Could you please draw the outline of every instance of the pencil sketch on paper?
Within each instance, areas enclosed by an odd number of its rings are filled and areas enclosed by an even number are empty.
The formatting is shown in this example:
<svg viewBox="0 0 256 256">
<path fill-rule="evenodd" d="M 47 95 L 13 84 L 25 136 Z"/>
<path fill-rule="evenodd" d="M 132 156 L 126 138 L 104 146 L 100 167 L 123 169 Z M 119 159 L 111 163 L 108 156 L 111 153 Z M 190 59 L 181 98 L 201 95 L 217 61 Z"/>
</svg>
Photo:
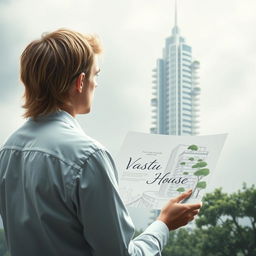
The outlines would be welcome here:
<svg viewBox="0 0 256 256">
<path fill-rule="evenodd" d="M 165 169 L 162 173 L 155 173 L 156 177 L 152 182 L 158 182 L 159 186 L 158 191 L 146 191 L 134 195 L 132 187 L 125 185 L 121 186 L 121 192 L 126 202 L 126 206 L 150 208 L 159 208 L 169 199 L 175 197 L 179 194 L 187 190 L 192 188 L 193 192 L 190 198 L 193 199 L 200 199 L 200 191 L 206 188 L 207 184 L 204 178 L 211 172 L 207 167 L 207 158 L 209 153 L 206 147 L 193 144 L 190 145 L 180 144 L 172 150 Z M 145 179 L 145 173 L 127 176 L 127 172 L 122 178 L 123 184 L 127 181 L 132 179 L 133 181 Z"/>
</svg>

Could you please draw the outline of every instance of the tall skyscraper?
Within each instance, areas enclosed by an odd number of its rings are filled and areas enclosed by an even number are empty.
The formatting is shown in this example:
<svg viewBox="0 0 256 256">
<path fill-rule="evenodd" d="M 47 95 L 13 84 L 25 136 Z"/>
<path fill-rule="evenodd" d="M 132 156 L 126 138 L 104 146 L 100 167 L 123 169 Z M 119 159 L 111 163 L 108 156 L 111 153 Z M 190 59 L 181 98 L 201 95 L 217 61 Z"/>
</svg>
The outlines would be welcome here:
<svg viewBox="0 0 256 256">
<path fill-rule="evenodd" d="M 198 70 L 199 72 L 200 65 L 199 61 L 193 59 L 192 54 L 192 47 L 186 43 L 185 38 L 181 36 L 177 20 L 177 0 L 175 0 L 175 15 L 174 26 L 172 30 L 172 34 L 165 41 L 165 46 L 163 49 L 163 57 L 157 60 L 156 66 L 153 70 L 153 98 L 151 99 L 152 115 L 152 121 L 150 131 L 151 133 L 177 135 L 197 135 L 199 132 L 199 98 L 200 92 Z M 159 214 L 161 210 L 153 210 L 152 213 L 151 221 L 154 221 Z"/>
<path fill-rule="evenodd" d="M 199 127 L 199 98 L 200 92 L 198 72 L 200 65 L 199 61 L 194 60 L 192 56 L 192 47 L 186 43 L 185 38 L 181 36 L 177 21 L 177 4 L 175 0 L 175 20 L 171 35 L 165 41 L 165 45 L 162 58 L 157 60 L 156 67 L 153 71 L 153 98 L 151 99 L 152 113 L 152 122 L 150 130 L 151 133 L 177 135 L 197 135 Z"/>
</svg>

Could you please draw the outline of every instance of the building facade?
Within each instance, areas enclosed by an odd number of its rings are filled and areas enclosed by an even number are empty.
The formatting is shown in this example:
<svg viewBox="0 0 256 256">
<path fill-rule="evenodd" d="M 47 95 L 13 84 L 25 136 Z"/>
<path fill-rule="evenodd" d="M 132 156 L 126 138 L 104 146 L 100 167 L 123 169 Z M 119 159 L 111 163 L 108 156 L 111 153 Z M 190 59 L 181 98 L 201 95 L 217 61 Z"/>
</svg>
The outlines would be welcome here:
<svg viewBox="0 0 256 256">
<path fill-rule="evenodd" d="M 177 21 L 177 4 L 175 0 L 175 17 L 174 26 L 172 30 L 172 34 L 165 40 L 165 45 L 163 49 L 162 58 L 157 59 L 156 66 L 153 70 L 153 88 L 151 103 L 152 111 L 152 121 L 150 129 L 150 133 L 173 135 L 199 135 L 199 98 L 201 90 L 199 86 L 199 76 L 200 62 L 193 59 L 192 52 L 192 47 L 186 43 L 185 38 L 181 36 Z M 152 213 L 151 221 L 154 221 L 159 214 L 161 210 L 153 210 Z"/>
<path fill-rule="evenodd" d="M 177 8 L 175 8 L 175 25 L 172 30 L 172 35 L 165 40 L 165 45 L 162 58 L 158 59 L 156 64 L 156 68 L 153 69 L 153 98 L 151 99 L 152 113 L 152 122 L 150 130 L 151 133 L 177 135 L 197 135 L 199 132 L 199 98 L 200 92 L 198 70 L 199 72 L 200 65 L 199 61 L 193 60 L 192 52 L 192 48 L 181 35 L 177 23 Z"/>
</svg>

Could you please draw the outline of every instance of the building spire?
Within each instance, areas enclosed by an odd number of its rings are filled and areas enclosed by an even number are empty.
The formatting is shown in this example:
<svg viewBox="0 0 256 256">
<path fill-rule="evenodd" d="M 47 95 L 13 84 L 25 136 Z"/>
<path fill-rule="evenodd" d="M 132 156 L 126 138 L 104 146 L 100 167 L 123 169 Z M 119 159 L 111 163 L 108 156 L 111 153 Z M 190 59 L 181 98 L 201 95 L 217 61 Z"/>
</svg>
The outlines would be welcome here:
<svg viewBox="0 0 256 256">
<path fill-rule="evenodd" d="M 177 27 L 177 0 L 175 0 L 175 27 Z"/>
<path fill-rule="evenodd" d="M 174 21 L 174 26 L 172 30 L 172 34 L 175 35 L 179 34 L 178 21 L 177 6 L 177 0 L 175 0 L 175 6 Z"/>
</svg>

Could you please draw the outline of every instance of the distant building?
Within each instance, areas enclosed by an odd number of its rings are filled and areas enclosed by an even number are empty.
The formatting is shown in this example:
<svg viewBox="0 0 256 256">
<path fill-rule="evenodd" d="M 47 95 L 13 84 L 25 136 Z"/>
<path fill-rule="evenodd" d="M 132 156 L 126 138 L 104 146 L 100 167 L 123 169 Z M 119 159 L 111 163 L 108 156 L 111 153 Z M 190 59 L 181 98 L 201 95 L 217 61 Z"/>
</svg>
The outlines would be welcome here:
<svg viewBox="0 0 256 256">
<path fill-rule="evenodd" d="M 186 43 L 185 38 L 181 36 L 177 20 L 177 4 L 175 0 L 175 18 L 174 25 L 171 36 L 167 37 L 165 41 L 165 45 L 162 58 L 157 59 L 156 68 L 153 69 L 153 98 L 151 99 L 152 115 L 152 121 L 150 131 L 152 133 L 158 134 L 181 135 L 195 135 L 199 134 L 199 99 L 200 91 L 198 74 L 200 66 L 200 62 L 193 59 L 192 52 L 192 47 Z M 160 211 L 158 210 L 153 210 L 151 220 L 154 221 Z"/>
<path fill-rule="evenodd" d="M 186 43 L 184 38 L 180 35 L 180 31 L 177 24 L 177 4 L 175 7 L 175 25 L 172 30 L 172 35 L 165 40 L 165 46 L 163 50 L 163 57 L 157 60 L 156 67 L 153 71 L 153 98 L 151 99 L 152 113 L 152 125 L 150 129 L 150 133 L 177 135 L 197 135 L 199 127 L 199 98 L 200 92 L 198 72 L 200 65 L 199 61 L 193 60 L 192 53 L 192 47 Z"/>
</svg>

